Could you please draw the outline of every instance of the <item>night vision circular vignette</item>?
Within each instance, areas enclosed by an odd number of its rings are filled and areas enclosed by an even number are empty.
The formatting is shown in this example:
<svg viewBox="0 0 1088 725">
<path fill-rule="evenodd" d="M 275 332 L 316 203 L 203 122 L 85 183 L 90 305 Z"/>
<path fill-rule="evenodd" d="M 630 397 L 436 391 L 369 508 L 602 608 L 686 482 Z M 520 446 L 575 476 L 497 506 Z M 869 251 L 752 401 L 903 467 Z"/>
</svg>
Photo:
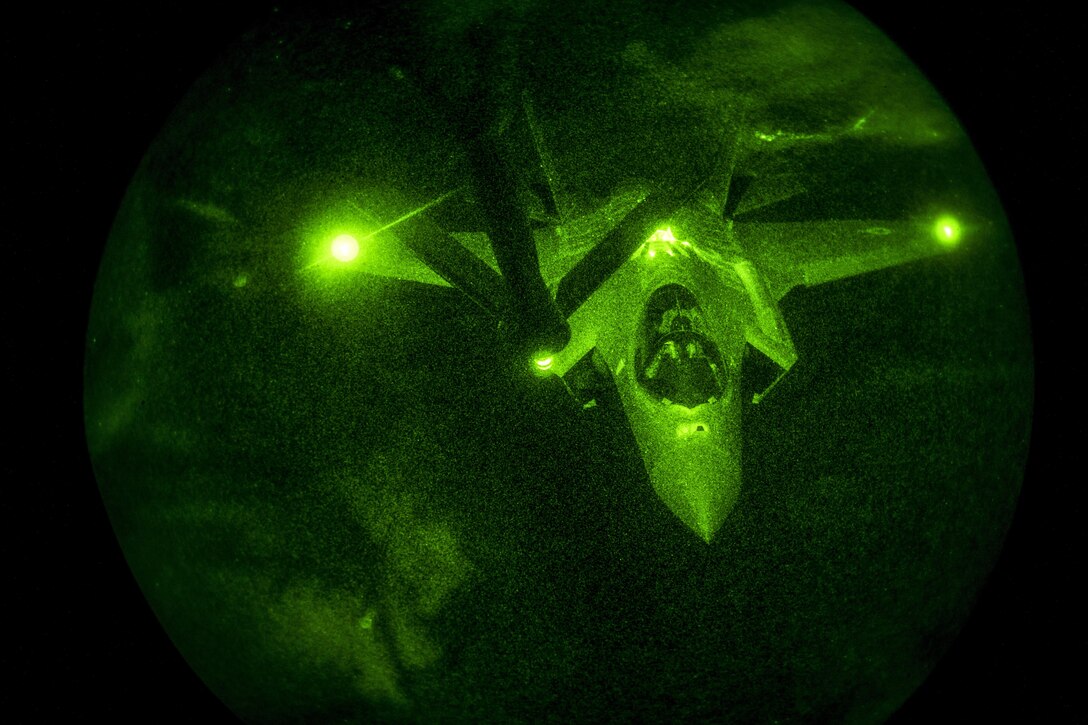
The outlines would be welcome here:
<svg viewBox="0 0 1088 725">
<path fill-rule="evenodd" d="M 201 679 L 244 721 L 720 719 L 882 721 L 907 699 L 952 642 L 999 551 L 1023 478 L 1032 401 L 1031 343 L 1016 251 L 997 198 L 965 134 L 938 94 L 885 36 L 844 4 L 735 2 L 665 11 L 644 3 L 440 5 L 272 14 L 193 86 L 147 153 L 119 211 L 99 272 L 88 335 L 85 400 L 88 445 L 107 511 L 131 569 L 164 628 Z M 570 330 L 562 345 L 533 331 L 551 314 Z"/>
</svg>

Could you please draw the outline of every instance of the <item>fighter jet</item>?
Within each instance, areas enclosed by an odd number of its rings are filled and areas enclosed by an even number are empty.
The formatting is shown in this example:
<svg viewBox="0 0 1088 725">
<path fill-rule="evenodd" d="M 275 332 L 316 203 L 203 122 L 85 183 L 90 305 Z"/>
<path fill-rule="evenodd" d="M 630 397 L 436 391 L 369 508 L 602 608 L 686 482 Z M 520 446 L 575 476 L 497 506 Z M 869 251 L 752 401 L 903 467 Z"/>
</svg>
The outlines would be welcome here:
<svg viewBox="0 0 1088 725">
<path fill-rule="evenodd" d="M 799 359 L 779 303 L 795 287 L 818 285 L 956 250 L 965 225 L 954 216 L 919 213 L 898 218 L 854 218 L 783 221 L 744 221 L 759 209 L 807 193 L 802 170 L 786 174 L 766 159 L 792 145 L 818 149 L 846 137 L 852 129 L 831 130 L 819 136 L 771 139 L 765 133 L 738 122 L 718 154 L 711 177 L 687 181 L 649 180 L 620 184 L 606 202 L 583 213 L 571 213 L 574 203 L 561 199 L 554 161 L 526 96 L 522 118 L 539 162 L 524 170 L 509 168 L 490 150 L 475 165 L 479 184 L 454 191 L 385 225 L 395 239 L 369 271 L 386 276 L 455 287 L 510 329 L 548 329 L 549 313 L 570 328 L 527 336 L 526 363 L 540 375 L 567 376 L 573 396 L 581 394 L 572 372 L 591 363 L 612 380 L 656 494 L 691 531 L 709 544 L 736 503 L 742 483 L 742 409 L 760 402 Z M 492 211 L 491 232 L 445 229 L 431 210 L 465 195 Z M 749 402 L 741 399 L 744 352 L 749 345 L 777 365 L 781 373 Z M 517 235 L 533 242 L 517 250 Z M 589 410 L 595 400 L 580 401 Z"/>
</svg>

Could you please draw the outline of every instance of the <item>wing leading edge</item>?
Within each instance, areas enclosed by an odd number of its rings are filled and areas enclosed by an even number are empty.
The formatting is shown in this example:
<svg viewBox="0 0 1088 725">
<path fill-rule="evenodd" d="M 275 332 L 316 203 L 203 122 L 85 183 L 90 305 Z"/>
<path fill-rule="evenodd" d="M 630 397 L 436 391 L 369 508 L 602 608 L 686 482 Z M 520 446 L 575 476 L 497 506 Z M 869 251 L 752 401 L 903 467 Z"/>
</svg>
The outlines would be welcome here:
<svg viewBox="0 0 1088 725">
<path fill-rule="evenodd" d="M 818 285 L 947 253 L 955 249 L 961 242 L 962 232 L 959 222 L 950 216 L 931 220 L 835 220 L 808 222 L 762 223 L 735 223 L 735 231 L 739 244 L 763 271 L 774 299 L 781 299 L 792 287 Z"/>
</svg>

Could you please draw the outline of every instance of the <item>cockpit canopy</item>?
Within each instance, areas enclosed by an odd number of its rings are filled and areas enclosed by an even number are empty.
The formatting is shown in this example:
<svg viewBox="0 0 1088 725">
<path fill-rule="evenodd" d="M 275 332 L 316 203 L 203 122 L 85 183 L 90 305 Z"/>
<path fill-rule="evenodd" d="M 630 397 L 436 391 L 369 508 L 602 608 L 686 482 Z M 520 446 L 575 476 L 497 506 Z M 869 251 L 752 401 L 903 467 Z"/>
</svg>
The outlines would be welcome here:
<svg viewBox="0 0 1088 725">
<path fill-rule="evenodd" d="M 648 301 L 644 312 L 636 358 L 636 379 L 645 390 L 661 400 L 693 408 L 703 403 L 714 402 L 724 396 L 728 381 L 728 371 L 717 347 L 708 336 L 704 314 L 695 297 L 688 289 L 678 284 L 669 284 L 656 290 Z"/>
</svg>

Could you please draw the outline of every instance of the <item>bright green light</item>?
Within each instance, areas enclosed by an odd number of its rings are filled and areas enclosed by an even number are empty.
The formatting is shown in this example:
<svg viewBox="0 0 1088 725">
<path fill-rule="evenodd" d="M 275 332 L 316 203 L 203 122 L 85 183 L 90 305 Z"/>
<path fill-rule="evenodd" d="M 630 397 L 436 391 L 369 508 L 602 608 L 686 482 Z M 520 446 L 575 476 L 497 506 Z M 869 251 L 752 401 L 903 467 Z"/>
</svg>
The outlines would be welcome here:
<svg viewBox="0 0 1088 725">
<path fill-rule="evenodd" d="M 682 257 L 689 252 L 684 248 L 692 246 L 688 240 L 680 241 L 670 227 L 656 229 L 639 248 L 632 257 L 637 256 L 645 249 L 646 257 L 652 259 L 663 253 L 670 257 L 678 256 L 675 251 L 679 250 Z"/>
<path fill-rule="evenodd" d="M 538 358 L 534 361 L 537 370 L 542 371 L 547 371 L 554 365 L 554 359 L 551 355 L 546 357 Z"/>
<path fill-rule="evenodd" d="M 234 288 L 241 288 L 245 286 L 248 282 L 248 276 L 243 273 L 236 276 L 233 282 Z"/>
<path fill-rule="evenodd" d="M 939 218 L 936 222 L 933 229 L 934 234 L 939 242 L 946 246 L 954 246 L 959 242 L 961 235 L 961 226 L 957 219 L 951 216 L 946 215 Z"/>
<path fill-rule="evenodd" d="M 658 241 L 663 242 L 676 242 L 677 240 L 673 232 L 670 228 L 659 229 L 654 232 L 647 241 L 652 242 Z"/>
<path fill-rule="evenodd" d="M 359 242 L 355 237 L 349 234 L 341 234 L 332 240 L 331 249 L 332 256 L 339 261 L 346 263 L 352 261 L 358 256 L 359 250 Z"/>
</svg>

